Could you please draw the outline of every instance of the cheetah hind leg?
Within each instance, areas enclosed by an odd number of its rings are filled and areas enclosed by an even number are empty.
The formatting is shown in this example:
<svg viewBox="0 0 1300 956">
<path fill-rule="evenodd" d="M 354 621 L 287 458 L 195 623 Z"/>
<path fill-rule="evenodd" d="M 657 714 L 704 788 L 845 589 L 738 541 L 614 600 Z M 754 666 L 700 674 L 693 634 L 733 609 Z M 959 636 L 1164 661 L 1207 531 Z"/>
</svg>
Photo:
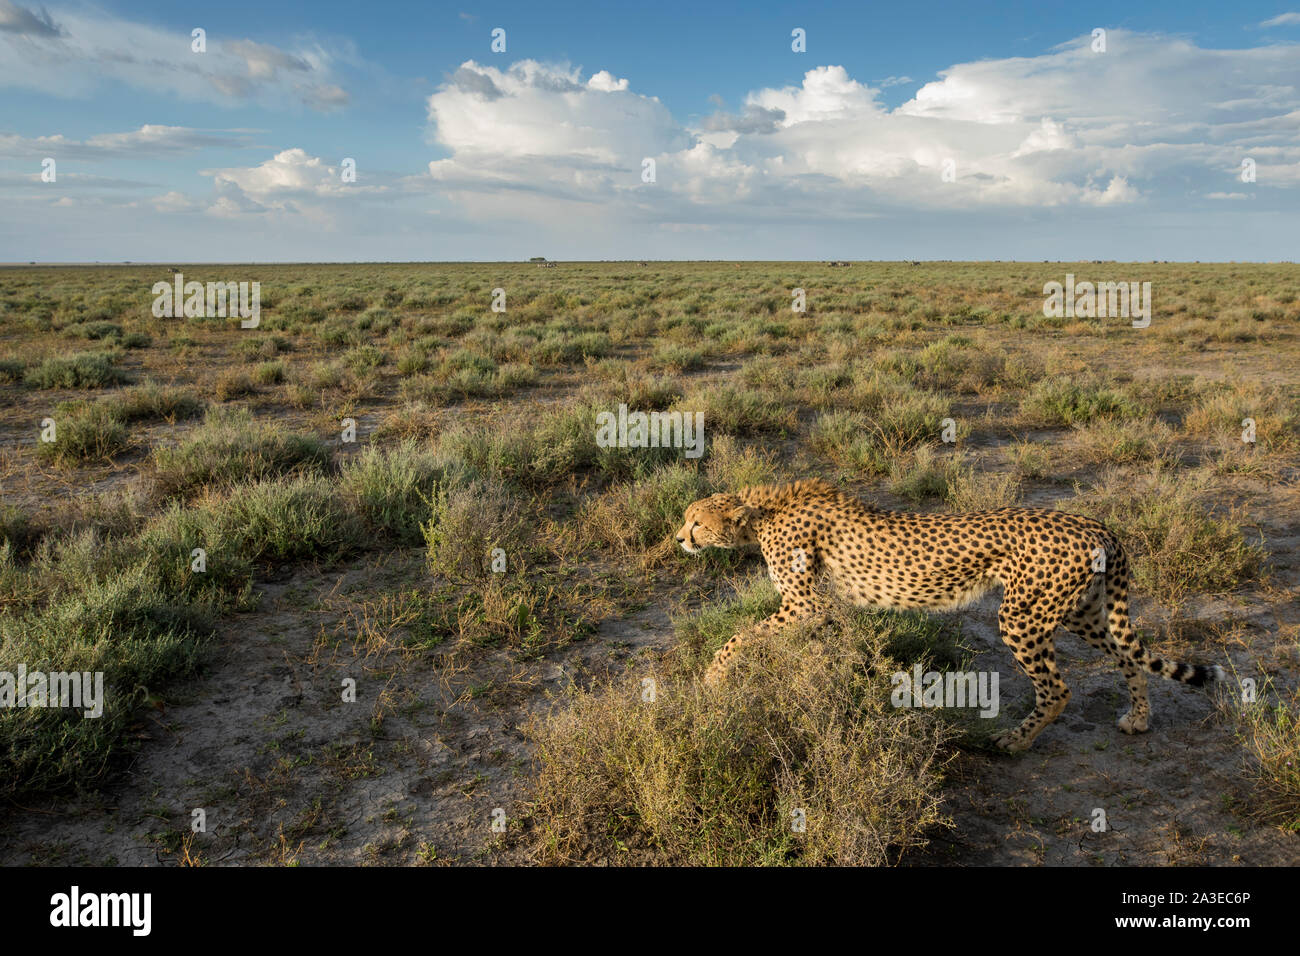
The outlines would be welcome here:
<svg viewBox="0 0 1300 956">
<path fill-rule="evenodd" d="M 1150 713 L 1146 674 L 1141 666 L 1128 654 L 1123 651 L 1110 631 L 1103 602 L 1097 597 L 1067 615 L 1063 623 L 1068 630 L 1095 648 L 1104 651 L 1115 660 L 1124 675 L 1130 694 L 1130 709 L 1117 720 L 1117 727 L 1126 734 L 1144 733 L 1148 730 Z"/>
<path fill-rule="evenodd" d="M 1035 707 L 1032 713 L 1014 729 L 999 735 L 994 739 L 995 746 L 1009 753 L 1016 753 L 1028 749 L 1034 741 L 1064 710 L 1070 698 L 1069 688 L 1060 677 L 1053 663 L 1050 675 L 1031 675 L 1035 685 Z"/>
<path fill-rule="evenodd" d="M 1107 629 L 1107 640 L 1117 659 L 1130 690 L 1130 709 L 1117 720 L 1117 727 L 1126 734 L 1144 733 L 1148 730 L 1150 721 L 1150 705 L 1147 684 L 1147 672 L 1139 661 L 1146 654 L 1133 629 L 1120 591 L 1120 598 L 1108 596 L 1105 608 L 1099 613 L 1103 624 Z"/>
<path fill-rule="evenodd" d="M 1000 615 L 1000 629 L 1005 643 L 1012 649 L 1014 657 L 1033 684 L 1035 692 L 1035 707 L 1032 713 L 1017 727 L 996 737 L 993 743 L 1003 750 L 1013 753 L 1025 750 L 1064 710 L 1070 698 L 1070 691 L 1057 669 L 1051 638 L 1055 623 L 1049 628 L 1028 626 L 1004 613 Z"/>
</svg>

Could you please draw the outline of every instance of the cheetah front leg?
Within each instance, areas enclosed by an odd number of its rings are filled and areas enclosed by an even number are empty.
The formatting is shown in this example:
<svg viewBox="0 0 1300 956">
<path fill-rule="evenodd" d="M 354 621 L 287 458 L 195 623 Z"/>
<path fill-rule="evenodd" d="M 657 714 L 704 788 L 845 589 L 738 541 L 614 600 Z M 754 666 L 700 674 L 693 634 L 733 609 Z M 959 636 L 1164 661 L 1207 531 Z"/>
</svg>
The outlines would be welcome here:
<svg viewBox="0 0 1300 956">
<path fill-rule="evenodd" d="M 822 610 L 814 589 L 814 570 L 806 552 L 802 548 L 795 547 L 781 553 L 779 557 L 768 560 L 769 572 L 782 596 L 781 606 L 774 614 L 739 632 L 717 651 L 703 678 L 705 686 L 715 686 L 724 680 L 736 654 L 745 643 L 777 632 L 786 625 L 818 616 Z"/>
<path fill-rule="evenodd" d="M 703 678 L 704 686 L 715 686 L 723 681 L 732 663 L 732 659 L 744 644 L 754 639 L 766 636 L 779 630 L 784 622 L 778 619 L 779 612 L 739 632 L 717 651 Z"/>
</svg>

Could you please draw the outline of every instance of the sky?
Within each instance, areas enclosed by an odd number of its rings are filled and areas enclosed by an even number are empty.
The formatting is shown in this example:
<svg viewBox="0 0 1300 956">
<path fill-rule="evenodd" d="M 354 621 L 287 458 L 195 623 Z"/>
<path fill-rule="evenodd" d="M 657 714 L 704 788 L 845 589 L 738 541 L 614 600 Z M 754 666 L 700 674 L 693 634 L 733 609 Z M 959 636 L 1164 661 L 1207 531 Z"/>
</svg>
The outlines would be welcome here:
<svg viewBox="0 0 1300 956">
<path fill-rule="evenodd" d="M 35 2 L 0 0 L 0 261 L 488 261 L 526 259 L 927 259 L 1292 261 L 1300 259 L 1300 3 L 999 3 L 676 3 L 342 3 Z"/>
</svg>

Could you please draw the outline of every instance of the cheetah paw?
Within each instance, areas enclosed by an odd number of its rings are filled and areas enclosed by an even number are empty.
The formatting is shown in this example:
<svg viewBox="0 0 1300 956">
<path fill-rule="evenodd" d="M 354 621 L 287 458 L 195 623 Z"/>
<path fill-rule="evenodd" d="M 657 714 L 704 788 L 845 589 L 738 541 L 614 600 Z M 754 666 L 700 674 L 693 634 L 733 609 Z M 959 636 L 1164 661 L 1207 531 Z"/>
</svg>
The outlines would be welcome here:
<svg viewBox="0 0 1300 956">
<path fill-rule="evenodd" d="M 1131 711 L 1118 718 L 1117 725 L 1122 731 L 1128 734 L 1142 733 L 1148 731 L 1148 721 L 1147 717 L 1134 717 Z"/>
<path fill-rule="evenodd" d="M 1024 740 L 1017 732 L 1011 731 L 1000 735 L 993 740 L 996 747 L 1009 753 L 1015 753 L 1025 750 L 1029 746 L 1029 742 Z"/>
</svg>

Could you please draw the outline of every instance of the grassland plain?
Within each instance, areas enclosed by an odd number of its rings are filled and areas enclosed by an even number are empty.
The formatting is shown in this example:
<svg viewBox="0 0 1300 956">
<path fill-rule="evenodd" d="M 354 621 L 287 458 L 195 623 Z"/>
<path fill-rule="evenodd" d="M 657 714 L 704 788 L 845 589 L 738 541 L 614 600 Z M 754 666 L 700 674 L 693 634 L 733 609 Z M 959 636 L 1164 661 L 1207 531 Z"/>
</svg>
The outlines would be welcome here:
<svg viewBox="0 0 1300 956">
<path fill-rule="evenodd" d="M 109 699 L 98 721 L 40 708 L 0 710 L 0 860 L 6 863 L 754 863 L 1255 864 L 1300 862 L 1300 615 L 1297 611 L 1300 268 L 1292 264 L 954 263 L 634 263 L 177 266 L 189 281 L 260 281 L 262 319 L 154 318 L 152 285 L 173 275 L 165 266 L 0 268 L 0 670 L 103 670 Z M 686 503 L 712 491 L 818 474 L 885 507 L 964 510 L 1026 504 L 1076 510 L 1111 522 L 1135 553 L 1135 622 L 1159 654 L 1220 663 L 1254 684 L 1255 701 L 1154 684 L 1152 732 L 1128 738 L 1114 728 L 1124 691 L 1117 669 L 1068 636 L 1061 643 L 1072 704 L 1025 756 L 1003 757 L 987 741 L 1027 708 L 1029 688 L 996 637 L 995 598 L 950 616 L 842 611 L 823 633 L 787 633 L 756 649 L 753 666 L 717 697 L 700 697 L 697 678 L 712 649 L 776 601 L 755 554 L 682 554 L 670 541 Z M 888 706 L 888 674 L 919 662 L 930 668 L 998 670 L 1006 707 L 998 721 Z M 705 454 L 597 445 L 595 415 L 618 408 L 704 412 Z M 1152 282 L 1152 320 L 1044 317 L 1044 284 L 1077 280 Z"/>
</svg>

